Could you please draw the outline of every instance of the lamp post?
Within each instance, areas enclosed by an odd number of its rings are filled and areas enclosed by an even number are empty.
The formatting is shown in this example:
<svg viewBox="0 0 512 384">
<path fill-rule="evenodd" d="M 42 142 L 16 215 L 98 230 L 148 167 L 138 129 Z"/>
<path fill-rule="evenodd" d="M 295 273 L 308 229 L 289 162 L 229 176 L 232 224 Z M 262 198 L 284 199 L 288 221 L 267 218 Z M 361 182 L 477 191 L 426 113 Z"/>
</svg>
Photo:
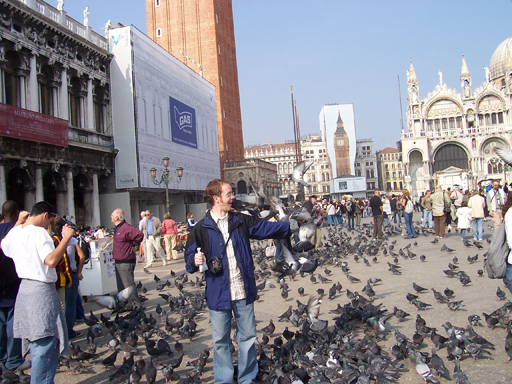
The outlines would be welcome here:
<svg viewBox="0 0 512 384">
<path fill-rule="evenodd" d="M 183 175 L 183 169 L 180 165 L 176 169 L 176 171 L 178 178 L 176 182 L 171 176 L 168 168 L 169 162 L 169 157 L 165 156 L 163 159 L 164 170 L 162 175 L 159 181 L 156 180 L 156 167 L 152 167 L 150 170 L 151 179 L 152 177 L 154 184 L 159 185 L 163 182 L 166 188 L 166 213 L 170 213 L 170 208 L 169 193 L 168 186 L 170 181 L 174 184 L 179 184 Z"/>
</svg>

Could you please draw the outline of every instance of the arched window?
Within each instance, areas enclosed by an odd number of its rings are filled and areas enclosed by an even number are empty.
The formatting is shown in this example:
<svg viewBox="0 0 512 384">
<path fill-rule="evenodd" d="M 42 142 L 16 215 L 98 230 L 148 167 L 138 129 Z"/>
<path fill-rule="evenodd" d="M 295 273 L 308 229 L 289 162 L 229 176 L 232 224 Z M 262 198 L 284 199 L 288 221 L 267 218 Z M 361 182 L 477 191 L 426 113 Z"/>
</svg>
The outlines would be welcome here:
<svg viewBox="0 0 512 384">
<path fill-rule="evenodd" d="M 247 186 L 245 181 L 243 180 L 239 180 L 237 184 L 237 188 L 238 194 L 247 194 Z"/>
<path fill-rule="evenodd" d="M 441 171 L 451 166 L 453 166 L 462 169 L 468 169 L 468 158 L 466 152 L 463 148 L 458 145 L 454 144 L 447 144 L 438 150 L 435 156 L 434 167 L 434 172 Z"/>
<path fill-rule="evenodd" d="M 325 175 L 323 172 L 321 175 L 321 180 L 322 182 L 325 181 Z"/>
<path fill-rule="evenodd" d="M 17 72 L 21 65 L 20 58 L 18 54 L 12 51 L 8 51 L 5 55 L 6 61 L 3 70 L 4 83 L 5 91 L 5 98 L 3 102 L 6 104 L 19 107 L 23 107 L 21 99 L 21 84 L 25 82 L 21 80 L 21 76 Z"/>
</svg>

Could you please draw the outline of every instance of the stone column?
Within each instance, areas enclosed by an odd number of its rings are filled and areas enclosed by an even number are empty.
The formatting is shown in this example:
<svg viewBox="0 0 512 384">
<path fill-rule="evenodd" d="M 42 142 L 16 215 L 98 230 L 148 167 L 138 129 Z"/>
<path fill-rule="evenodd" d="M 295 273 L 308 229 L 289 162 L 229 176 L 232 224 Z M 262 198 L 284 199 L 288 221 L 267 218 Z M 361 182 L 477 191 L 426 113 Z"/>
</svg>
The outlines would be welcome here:
<svg viewBox="0 0 512 384">
<path fill-rule="evenodd" d="M 93 173 L 92 176 L 93 183 L 92 200 L 92 212 L 91 227 L 94 228 L 99 225 L 101 224 L 100 208 L 99 197 L 98 176 L 97 173 Z"/>
<path fill-rule="evenodd" d="M 56 212 L 60 215 L 65 215 L 66 209 L 66 196 L 65 191 L 59 190 L 57 191 L 56 200 Z"/>
<path fill-rule="evenodd" d="M 28 109 L 33 110 L 31 111 L 39 112 L 39 105 L 38 88 L 37 73 L 36 56 L 31 54 L 30 59 L 30 70 L 27 89 L 28 91 Z"/>
<path fill-rule="evenodd" d="M 0 202 L 2 203 L 6 201 L 7 200 L 6 181 L 5 174 L 5 170 L 3 165 L 0 165 Z"/>
<path fill-rule="evenodd" d="M 18 75 L 19 81 L 19 85 L 20 93 L 19 98 L 20 96 L 20 107 L 26 109 L 27 102 L 26 97 L 26 77 L 23 75 Z"/>
<path fill-rule="evenodd" d="M 92 80 L 90 77 L 87 81 L 87 90 L 86 113 L 86 119 L 85 123 L 84 128 L 94 131 L 95 131 L 94 116 L 93 92 Z"/>
<path fill-rule="evenodd" d="M 66 215 L 73 216 L 74 219 L 76 223 L 75 207 L 74 198 L 73 176 L 73 171 L 69 170 L 66 175 L 67 179 L 67 197 L 66 195 L 67 204 Z"/>
<path fill-rule="evenodd" d="M 42 169 L 38 166 L 35 171 L 35 194 L 36 202 L 43 201 L 44 201 L 44 195 L 43 182 Z"/>
<path fill-rule="evenodd" d="M 65 120 L 69 120 L 69 101 L 68 88 L 67 73 L 66 68 L 63 68 L 61 74 L 61 82 L 59 102 L 59 106 L 58 117 L 59 117 Z"/>
</svg>

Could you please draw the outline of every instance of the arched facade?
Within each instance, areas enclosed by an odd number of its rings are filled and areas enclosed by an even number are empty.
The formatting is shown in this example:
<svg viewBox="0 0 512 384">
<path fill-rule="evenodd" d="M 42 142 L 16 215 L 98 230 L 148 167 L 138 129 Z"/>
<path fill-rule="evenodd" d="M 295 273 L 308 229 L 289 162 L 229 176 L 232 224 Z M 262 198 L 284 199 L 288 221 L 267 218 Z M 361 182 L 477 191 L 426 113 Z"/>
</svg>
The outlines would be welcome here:
<svg viewBox="0 0 512 384">
<path fill-rule="evenodd" d="M 404 177 L 405 187 L 419 195 L 427 189 L 432 189 L 438 184 L 442 184 L 444 188 L 461 185 L 466 189 L 474 189 L 478 181 L 490 178 L 508 179 L 506 170 L 496 159 L 493 149 L 498 147 L 511 148 L 512 118 L 511 114 L 512 88 L 508 79 L 512 72 L 503 61 L 504 54 L 501 50 L 510 49 L 510 45 L 502 44 L 496 51 L 491 62 L 491 69 L 486 69 L 486 81 L 476 89 L 472 88 L 471 75 L 464 57 L 462 59 L 460 82 L 460 90 L 448 87 L 439 70 L 439 84 L 422 99 L 419 92 L 419 83 L 412 62 L 407 73 L 409 100 L 407 111 L 407 131 L 401 134 L 401 145 L 404 162 Z"/>
</svg>

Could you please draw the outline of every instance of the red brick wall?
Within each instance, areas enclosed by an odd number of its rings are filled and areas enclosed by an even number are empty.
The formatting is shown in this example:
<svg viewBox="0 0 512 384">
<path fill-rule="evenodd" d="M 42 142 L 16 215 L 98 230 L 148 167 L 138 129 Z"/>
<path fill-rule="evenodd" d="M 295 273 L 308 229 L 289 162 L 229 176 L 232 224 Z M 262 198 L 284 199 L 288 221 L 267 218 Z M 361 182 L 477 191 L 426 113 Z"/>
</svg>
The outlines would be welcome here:
<svg viewBox="0 0 512 384">
<path fill-rule="evenodd" d="M 236 54 L 232 5 L 231 0 L 160 0 L 160 7 L 155 7 L 155 0 L 146 0 L 147 24 L 147 35 L 161 46 L 180 60 L 199 73 L 199 69 L 191 60 L 201 64 L 204 78 L 216 86 L 217 115 L 219 150 L 222 171 L 225 160 L 244 161 L 244 151 Z M 162 28 L 162 37 L 156 37 L 156 28 Z M 183 56 L 189 56 L 190 60 Z"/>
</svg>

